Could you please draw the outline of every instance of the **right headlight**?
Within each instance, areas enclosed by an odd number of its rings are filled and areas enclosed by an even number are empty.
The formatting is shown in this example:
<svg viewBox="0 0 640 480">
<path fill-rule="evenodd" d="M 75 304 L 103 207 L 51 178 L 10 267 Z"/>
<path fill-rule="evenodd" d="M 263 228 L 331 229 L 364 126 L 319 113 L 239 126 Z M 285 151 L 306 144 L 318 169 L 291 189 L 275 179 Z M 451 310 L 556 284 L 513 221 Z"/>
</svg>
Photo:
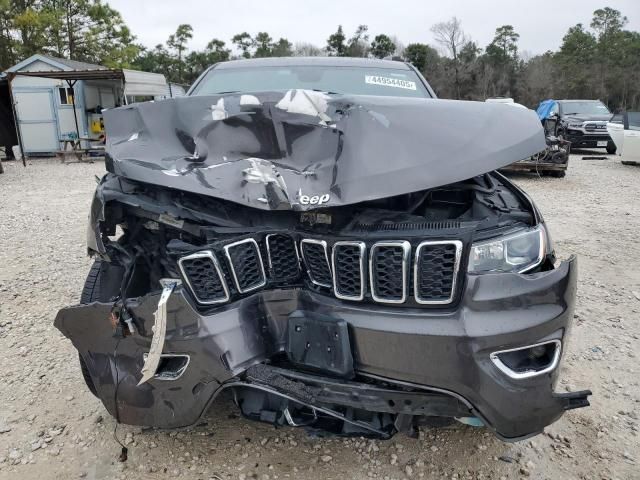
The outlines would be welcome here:
<svg viewBox="0 0 640 480">
<path fill-rule="evenodd" d="M 538 266 L 544 259 L 546 252 L 546 233 L 542 224 L 536 227 L 486 241 L 473 244 L 470 253 L 468 271 L 473 273 L 492 272 L 509 272 L 524 273 Z"/>
</svg>

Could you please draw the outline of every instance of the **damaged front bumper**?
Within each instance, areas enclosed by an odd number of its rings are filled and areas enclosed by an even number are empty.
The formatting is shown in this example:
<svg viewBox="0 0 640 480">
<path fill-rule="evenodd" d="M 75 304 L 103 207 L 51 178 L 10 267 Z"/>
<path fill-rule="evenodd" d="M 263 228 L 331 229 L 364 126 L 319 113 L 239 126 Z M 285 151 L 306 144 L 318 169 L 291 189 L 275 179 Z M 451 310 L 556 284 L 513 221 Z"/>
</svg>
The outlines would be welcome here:
<svg viewBox="0 0 640 480">
<path fill-rule="evenodd" d="M 212 314 L 198 311 L 181 285 L 174 285 L 166 300 L 166 329 L 162 357 L 151 380 L 142 383 L 142 371 L 151 345 L 161 291 L 123 302 L 134 326 L 124 335 L 114 334 L 113 303 L 93 303 L 65 308 L 59 312 L 54 325 L 71 340 L 85 362 L 97 393 L 108 411 L 122 423 L 168 428 L 195 425 L 221 390 L 232 389 L 245 416 L 275 423 L 313 426 L 317 423 L 343 423 L 340 432 L 388 437 L 400 430 L 408 430 L 426 416 L 465 418 L 476 417 L 503 439 L 517 440 L 539 433 L 566 410 L 588 405 L 588 391 L 561 395 L 553 392 L 575 304 L 577 268 L 574 257 L 549 271 L 526 275 L 511 273 L 467 275 L 462 299 L 454 311 L 385 308 L 351 304 L 316 293 L 297 289 L 265 290 L 215 309 Z M 552 368 L 533 375 L 513 375 L 496 361 L 496 354 L 536 344 L 554 345 Z M 300 349 L 310 354 L 301 360 L 313 369 L 300 368 Z"/>
</svg>

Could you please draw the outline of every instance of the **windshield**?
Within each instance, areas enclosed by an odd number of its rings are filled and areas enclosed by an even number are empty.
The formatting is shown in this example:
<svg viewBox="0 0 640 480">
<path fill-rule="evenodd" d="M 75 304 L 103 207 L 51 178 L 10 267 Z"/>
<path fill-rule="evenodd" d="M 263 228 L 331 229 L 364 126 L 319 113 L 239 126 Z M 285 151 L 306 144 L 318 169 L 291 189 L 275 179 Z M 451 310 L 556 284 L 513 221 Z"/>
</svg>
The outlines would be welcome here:
<svg viewBox="0 0 640 480">
<path fill-rule="evenodd" d="M 595 115 L 606 115 L 611 113 L 606 106 L 602 102 L 598 101 L 585 101 L 583 102 L 568 102 L 562 104 L 563 112 L 564 115 L 578 114 Z"/>
<path fill-rule="evenodd" d="M 400 69 L 326 66 L 310 65 L 306 66 L 254 67 L 211 69 L 196 86 L 191 95 L 209 95 L 233 92 L 286 91 L 292 89 L 308 89 L 340 94 L 429 98 L 429 93 L 413 70 Z"/>
</svg>

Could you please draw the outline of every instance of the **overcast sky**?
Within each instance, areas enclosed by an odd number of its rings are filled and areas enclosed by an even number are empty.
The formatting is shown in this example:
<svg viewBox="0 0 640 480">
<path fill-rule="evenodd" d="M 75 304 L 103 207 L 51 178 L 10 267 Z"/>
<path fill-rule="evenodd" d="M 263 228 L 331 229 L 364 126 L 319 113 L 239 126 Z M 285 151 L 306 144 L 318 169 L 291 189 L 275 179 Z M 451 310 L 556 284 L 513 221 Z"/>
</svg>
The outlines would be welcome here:
<svg viewBox="0 0 640 480">
<path fill-rule="evenodd" d="M 260 1 L 238 0 L 107 0 L 110 5 L 120 11 L 140 43 L 148 47 L 164 42 L 180 23 L 188 23 L 194 28 L 194 36 L 189 45 L 189 49 L 201 49 L 213 38 L 219 38 L 229 45 L 233 34 L 246 31 L 253 35 L 260 31 L 266 31 L 275 39 L 283 36 L 293 43 L 307 41 L 324 48 L 328 36 L 341 24 L 348 38 L 359 24 L 368 24 L 371 38 L 380 33 L 397 36 L 405 45 L 414 42 L 434 43 L 430 28 L 435 23 L 457 16 L 462 22 L 463 30 L 483 48 L 491 41 L 496 27 L 510 23 L 520 35 L 519 49 L 534 54 L 557 49 L 568 28 L 578 23 L 589 25 L 594 10 L 607 6 L 618 9 L 630 19 L 627 28 L 640 31 L 640 0 L 378 0 L 326 0 L 311 2 L 307 0 L 264 0 Z"/>
</svg>

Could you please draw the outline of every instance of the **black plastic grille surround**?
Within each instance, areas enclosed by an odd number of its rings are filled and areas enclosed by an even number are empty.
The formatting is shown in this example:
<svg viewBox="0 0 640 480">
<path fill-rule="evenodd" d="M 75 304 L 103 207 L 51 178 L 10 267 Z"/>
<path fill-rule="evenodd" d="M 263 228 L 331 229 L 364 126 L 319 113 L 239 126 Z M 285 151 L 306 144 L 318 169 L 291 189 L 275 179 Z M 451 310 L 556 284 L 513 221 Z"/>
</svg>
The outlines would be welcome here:
<svg viewBox="0 0 640 480">
<path fill-rule="evenodd" d="M 271 275 L 275 280 L 282 281 L 297 278 L 300 273 L 300 265 L 296 245 L 294 239 L 290 236 L 283 234 L 271 234 L 266 236 L 265 240 L 268 254 L 268 262 Z"/>
<path fill-rule="evenodd" d="M 246 239 L 225 246 L 224 248 L 231 268 L 231 272 L 237 289 L 241 293 L 253 290 L 262 286 L 266 283 L 266 279 L 260 251 L 256 241 L 252 239 Z"/>
<path fill-rule="evenodd" d="M 330 267 L 328 261 L 326 242 L 314 240 L 304 239 L 301 243 L 302 257 L 307 267 L 310 280 L 318 286 L 332 287 L 332 277 Z"/>
<path fill-rule="evenodd" d="M 213 255 L 208 252 L 201 252 L 180 259 L 179 263 L 183 276 L 187 282 L 198 302 L 203 304 L 220 303 L 225 302 L 229 300 L 229 295 L 227 287 L 216 259 Z"/>
<path fill-rule="evenodd" d="M 367 248 L 363 242 L 339 242 L 334 245 L 332 261 L 334 282 L 334 293 L 339 298 L 358 300 L 362 300 L 364 296 L 365 275 L 364 268 L 364 256 Z"/>
<path fill-rule="evenodd" d="M 326 292 L 331 291 L 338 299 L 418 306 L 422 304 L 445 305 L 454 301 L 463 245 L 460 240 L 423 241 L 418 244 L 403 240 L 377 241 L 340 240 L 328 244 L 325 240 L 295 237 L 284 233 L 273 233 L 244 239 L 223 245 L 213 250 L 206 250 L 183 257 L 178 261 L 185 281 L 200 304 L 211 304 L 227 302 L 238 293 L 244 294 L 270 284 L 272 288 L 286 286 L 297 287 L 304 286 Z M 263 264 L 263 254 L 267 255 L 268 269 Z"/>
<path fill-rule="evenodd" d="M 459 260 L 461 245 L 455 242 L 439 243 L 424 243 L 418 246 L 416 256 L 414 289 L 416 300 L 422 303 L 442 303 L 451 301 L 454 291 L 455 281 Z"/>
</svg>

